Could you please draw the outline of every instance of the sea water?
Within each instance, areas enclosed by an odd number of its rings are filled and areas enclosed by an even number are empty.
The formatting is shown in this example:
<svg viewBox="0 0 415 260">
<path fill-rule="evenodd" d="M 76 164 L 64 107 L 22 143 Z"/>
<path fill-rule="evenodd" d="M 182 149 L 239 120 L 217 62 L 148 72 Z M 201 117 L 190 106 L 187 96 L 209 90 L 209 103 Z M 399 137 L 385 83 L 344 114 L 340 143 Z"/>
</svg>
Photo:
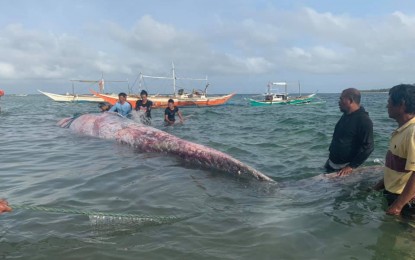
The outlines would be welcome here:
<svg viewBox="0 0 415 260">
<path fill-rule="evenodd" d="M 5 96 L 0 101 L 0 197 L 7 198 L 11 205 L 30 205 L 90 212 L 129 214 L 169 217 L 179 216 L 179 220 L 156 223 L 143 221 L 118 222 L 115 217 L 103 221 L 95 216 L 21 209 L 0 216 L 0 257 L 18 259 L 337 259 L 412 259 L 415 255 L 414 243 L 415 233 L 410 221 L 385 215 L 385 205 L 381 194 L 367 190 L 381 178 L 381 174 L 370 174 L 358 180 L 341 178 L 327 182 L 318 181 L 328 154 L 328 149 L 335 124 L 341 115 L 337 103 L 340 94 L 318 94 L 325 104 L 294 106 L 251 107 L 244 98 L 249 96 L 237 95 L 224 106 L 205 108 L 182 108 L 183 116 L 189 116 L 184 124 L 171 127 L 163 127 L 163 109 L 153 110 L 153 126 L 181 138 L 220 150 L 257 169 L 276 180 L 278 184 L 243 180 L 218 171 L 197 168 L 163 154 L 135 152 L 132 148 L 112 141 L 78 135 L 56 126 L 56 121 L 77 113 L 98 112 L 97 104 L 56 103 L 41 95 Z M 363 93 L 362 102 L 374 122 L 375 150 L 364 165 L 375 165 L 374 159 L 384 159 L 390 134 L 396 127 L 396 122 L 388 118 L 386 109 L 387 93 Z"/>
</svg>

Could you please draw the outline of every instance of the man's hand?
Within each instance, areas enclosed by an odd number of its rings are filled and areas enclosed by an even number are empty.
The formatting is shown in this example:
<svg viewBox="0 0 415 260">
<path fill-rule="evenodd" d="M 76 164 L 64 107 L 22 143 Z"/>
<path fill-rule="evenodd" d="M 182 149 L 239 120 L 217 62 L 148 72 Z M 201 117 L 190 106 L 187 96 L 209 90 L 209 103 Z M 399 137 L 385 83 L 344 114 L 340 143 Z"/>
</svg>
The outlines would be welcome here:
<svg viewBox="0 0 415 260">
<path fill-rule="evenodd" d="M 396 201 L 387 209 L 386 213 L 390 215 L 400 215 L 401 211 L 403 207 L 403 206 L 398 205 L 397 201 Z"/>
<path fill-rule="evenodd" d="M 350 174 L 351 172 L 352 174 L 353 168 L 349 167 L 351 166 L 347 166 L 338 171 L 337 175 L 340 176 L 345 176 Z"/>
</svg>

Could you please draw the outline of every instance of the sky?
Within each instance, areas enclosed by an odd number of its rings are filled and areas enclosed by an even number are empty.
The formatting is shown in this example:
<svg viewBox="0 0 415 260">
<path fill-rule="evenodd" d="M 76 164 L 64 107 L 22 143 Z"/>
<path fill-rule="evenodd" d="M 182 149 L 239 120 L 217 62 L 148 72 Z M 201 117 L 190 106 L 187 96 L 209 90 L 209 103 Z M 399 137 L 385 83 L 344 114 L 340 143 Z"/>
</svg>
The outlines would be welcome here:
<svg viewBox="0 0 415 260">
<path fill-rule="evenodd" d="M 287 81 L 292 92 L 296 92 L 300 83 L 302 92 L 338 93 L 346 88 L 369 89 L 388 88 L 401 83 L 415 83 L 415 1 L 398 0 L 394 1 L 328 0 L 313 1 L 263 0 L 145 0 L 99 0 L 16 0 L 12 1 L 0 0 L 0 88 L 8 94 L 33 94 L 40 90 L 56 93 L 72 92 L 72 85 L 77 93 L 87 93 L 90 88 L 96 89 L 98 84 L 74 82 L 70 80 L 98 80 L 104 77 L 106 92 L 112 93 L 148 90 L 150 94 L 172 92 L 172 80 L 139 79 L 140 73 L 147 75 L 171 77 L 173 62 L 177 78 L 208 78 L 209 84 L 208 93 L 219 94 L 235 92 L 239 94 L 264 94 L 268 82 Z M 179 89 L 204 88 L 205 82 L 181 79 L 177 83 Z"/>
</svg>

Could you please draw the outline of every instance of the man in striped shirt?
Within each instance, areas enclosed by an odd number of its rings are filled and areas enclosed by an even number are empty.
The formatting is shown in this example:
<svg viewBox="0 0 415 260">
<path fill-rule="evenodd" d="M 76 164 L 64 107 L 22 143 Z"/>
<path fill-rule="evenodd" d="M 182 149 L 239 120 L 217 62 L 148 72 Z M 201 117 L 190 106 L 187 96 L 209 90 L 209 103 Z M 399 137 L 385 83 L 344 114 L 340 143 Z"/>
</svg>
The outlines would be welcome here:
<svg viewBox="0 0 415 260">
<path fill-rule="evenodd" d="M 393 215 L 400 215 L 415 216 L 415 176 L 413 173 L 415 170 L 415 85 L 401 84 L 390 89 L 388 102 L 387 106 L 389 117 L 393 119 L 398 123 L 398 127 L 392 134 L 385 162 L 384 178 L 375 187 L 376 190 L 384 189 L 384 194 L 388 203 L 387 213 Z"/>
</svg>

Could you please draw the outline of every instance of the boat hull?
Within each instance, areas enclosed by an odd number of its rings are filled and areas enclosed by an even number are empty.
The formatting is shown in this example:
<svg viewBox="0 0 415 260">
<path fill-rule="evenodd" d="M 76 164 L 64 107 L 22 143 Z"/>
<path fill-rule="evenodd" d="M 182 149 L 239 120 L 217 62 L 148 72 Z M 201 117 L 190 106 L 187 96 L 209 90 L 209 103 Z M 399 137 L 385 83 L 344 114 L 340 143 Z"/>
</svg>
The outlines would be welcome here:
<svg viewBox="0 0 415 260">
<path fill-rule="evenodd" d="M 215 97 L 197 98 L 180 98 L 168 96 L 150 96 L 147 98 L 153 102 L 153 108 L 166 108 L 168 105 L 168 100 L 173 99 L 175 103 L 175 106 L 180 107 L 206 107 L 217 106 L 222 105 L 229 101 L 235 94 L 233 93 L 227 95 Z M 92 90 L 90 90 L 93 94 L 101 98 L 107 102 L 113 105 L 118 101 L 118 97 L 110 95 L 102 94 L 96 92 Z M 128 101 L 133 104 L 141 98 L 135 95 L 128 95 Z"/>
<path fill-rule="evenodd" d="M 93 95 L 63 95 L 45 92 L 38 90 L 41 93 L 45 95 L 51 99 L 57 102 L 104 102 L 104 99 L 101 98 Z"/>
</svg>

